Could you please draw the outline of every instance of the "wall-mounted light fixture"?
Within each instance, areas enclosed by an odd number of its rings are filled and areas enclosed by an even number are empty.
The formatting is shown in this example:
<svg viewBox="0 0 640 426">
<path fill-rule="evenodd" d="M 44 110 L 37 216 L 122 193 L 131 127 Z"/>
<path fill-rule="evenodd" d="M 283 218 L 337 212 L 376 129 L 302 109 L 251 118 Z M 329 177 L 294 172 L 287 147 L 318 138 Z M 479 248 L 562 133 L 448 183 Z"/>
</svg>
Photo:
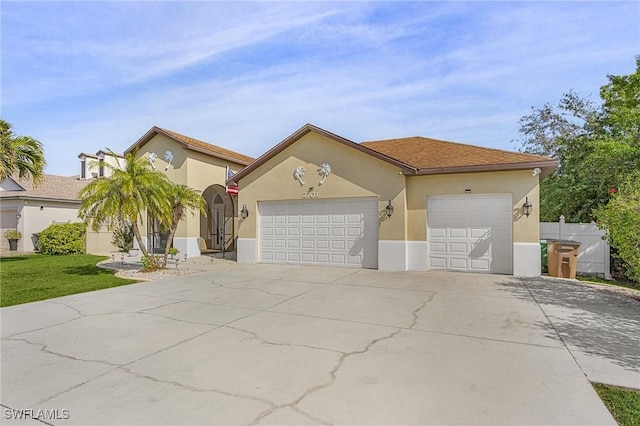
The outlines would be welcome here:
<svg viewBox="0 0 640 426">
<path fill-rule="evenodd" d="M 527 196 L 524 205 L 523 203 L 522 210 L 523 212 L 528 218 L 532 211 L 532 205 L 528 199 L 528 197 Z"/>
<path fill-rule="evenodd" d="M 40 206 L 40 211 L 43 211 L 44 210 L 44 206 Z"/>
<path fill-rule="evenodd" d="M 16 212 L 16 219 L 18 219 L 18 221 L 21 217 L 21 216 L 20 212 Z"/>
<path fill-rule="evenodd" d="M 532 176 L 536 176 L 541 173 L 541 169 L 537 167 L 532 170 Z"/>
<path fill-rule="evenodd" d="M 243 204 L 241 211 L 240 210 L 240 215 L 242 219 L 246 219 L 249 215 L 249 212 L 247 206 Z"/>
<path fill-rule="evenodd" d="M 390 218 L 392 215 L 394 211 L 394 208 L 391 203 L 391 200 L 389 200 L 387 205 L 386 208 L 385 207 L 387 217 Z"/>
</svg>

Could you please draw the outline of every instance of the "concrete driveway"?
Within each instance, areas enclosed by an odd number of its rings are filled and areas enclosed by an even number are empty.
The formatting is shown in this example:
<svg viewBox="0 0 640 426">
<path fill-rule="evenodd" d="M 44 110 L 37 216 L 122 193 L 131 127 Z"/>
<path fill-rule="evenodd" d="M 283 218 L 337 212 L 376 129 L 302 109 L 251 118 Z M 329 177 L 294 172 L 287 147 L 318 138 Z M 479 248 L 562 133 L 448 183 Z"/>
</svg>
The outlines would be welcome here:
<svg viewBox="0 0 640 426">
<path fill-rule="evenodd" d="M 638 303 L 627 305 L 604 319 L 608 335 L 580 341 L 602 318 L 594 307 L 585 323 L 580 320 L 578 301 L 565 306 L 555 297 L 559 292 L 572 299 L 592 298 L 595 307 L 602 293 L 587 289 L 576 298 L 574 285 L 564 281 L 522 280 L 504 276 L 446 273 L 388 273 L 366 270 L 268 265 L 239 265 L 186 276 L 104 290 L 2 309 L 2 422 L 32 424 L 28 421 L 13 422 L 10 410 L 34 410 L 26 414 L 53 424 L 586 424 L 616 424 L 582 372 L 608 370 L 628 379 L 638 372 Z M 613 319 L 618 315 L 633 318 L 632 331 Z M 623 349 L 623 363 L 611 358 Z"/>
</svg>

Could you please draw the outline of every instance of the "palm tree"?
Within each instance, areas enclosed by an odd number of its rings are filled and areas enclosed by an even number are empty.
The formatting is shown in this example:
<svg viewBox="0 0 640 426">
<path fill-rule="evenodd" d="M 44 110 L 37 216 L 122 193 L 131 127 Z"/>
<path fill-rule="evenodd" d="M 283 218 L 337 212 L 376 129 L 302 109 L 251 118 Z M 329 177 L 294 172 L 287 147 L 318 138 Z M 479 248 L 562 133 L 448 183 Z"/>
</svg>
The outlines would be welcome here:
<svg viewBox="0 0 640 426">
<path fill-rule="evenodd" d="M 163 173 L 152 170 L 147 159 L 143 157 L 137 159 L 135 151 L 125 156 L 126 165 L 113 166 L 105 162 L 104 166 L 110 169 L 112 174 L 108 177 L 97 178 L 81 190 L 79 195 L 82 201 L 79 216 L 89 223 L 94 231 L 98 231 L 104 224 L 111 227 L 126 220 L 131 224 L 133 232 L 144 257 L 148 256 L 147 249 L 142 240 L 139 227 L 146 210 L 152 216 L 161 218 L 171 216 L 171 200 L 170 195 L 171 183 Z M 110 154 L 117 155 L 109 150 Z"/>
<path fill-rule="evenodd" d="M 17 172 L 20 179 L 31 177 L 34 184 L 42 182 L 43 178 L 43 171 L 46 164 L 42 143 L 32 137 L 26 136 L 17 136 L 13 133 L 11 124 L 0 118 L 0 181 L 11 176 Z"/>
<path fill-rule="evenodd" d="M 166 267 L 169 250 L 171 246 L 179 223 L 185 216 L 188 210 L 199 210 L 202 214 L 206 214 L 206 201 L 200 192 L 185 185 L 181 184 L 171 184 L 170 193 L 169 197 L 172 201 L 171 212 L 170 216 L 165 217 L 165 223 L 169 223 L 169 232 L 165 249 L 162 268 Z"/>
</svg>

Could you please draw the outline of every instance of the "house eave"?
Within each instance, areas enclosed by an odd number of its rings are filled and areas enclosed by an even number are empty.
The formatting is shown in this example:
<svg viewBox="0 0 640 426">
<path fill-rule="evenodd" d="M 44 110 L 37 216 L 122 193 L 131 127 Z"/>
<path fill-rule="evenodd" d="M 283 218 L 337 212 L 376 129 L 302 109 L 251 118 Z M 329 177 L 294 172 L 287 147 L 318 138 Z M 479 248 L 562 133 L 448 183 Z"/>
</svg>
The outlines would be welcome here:
<svg viewBox="0 0 640 426">
<path fill-rule="evenodd" d="M 543 161 L 516 163 L 505 164 L 505 163 L 496 164 L 476 165 L 449 167 L 444 167 L 424 168 L 418 169 L 415 175 L 431 175 L 446 174 L 465 173 L 520 170 L 533 169 L 537 168 L 541 169 L 541 179 L 552 173 L 558 166 L 558 160 L 549 160 L 547 161 Z"/>
<path fill-rule="evenodd" d="M 81 204 L 81 200 L 75 199 L 76 200 L 70 199 L 63 199 L 59 198 L 43 197 L 23 195 L 13 195 L 9 196 L 4 196 L 0 197 L 0 200 L 5 201 L 14 201 L 18 200 L 35 201 L 43 201 L 64 203 L 71 204 Z"/>
</svg>

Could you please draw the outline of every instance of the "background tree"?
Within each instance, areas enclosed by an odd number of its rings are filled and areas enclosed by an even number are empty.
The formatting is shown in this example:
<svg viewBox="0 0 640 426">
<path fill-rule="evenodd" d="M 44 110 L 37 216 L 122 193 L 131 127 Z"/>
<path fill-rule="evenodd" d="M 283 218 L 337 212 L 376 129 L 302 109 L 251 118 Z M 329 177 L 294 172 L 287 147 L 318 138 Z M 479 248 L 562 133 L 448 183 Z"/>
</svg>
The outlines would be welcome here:
<svg viewBox="0 0 640 426">
<path fill-rule="evenodd" d="M 619 189 L 612 193 L 611 199 L 607 205 L 596 209 L 595 214 L 599 222 L 608 232 L 607 238 L 610 244 L 617 248 L 617 257 L 621 259 L 624 264 L 625 275 L 630 279 L 640 284 L 640 174 L 630 176 L 621 184 Z"/>
<path fill-rule="evenodd" d="M 11 124 L 0 118 L 0 181 L 11 176 L 17 172 L 20 179 L 31 177 L 34 184 L 42 182 L 44 168 L 46 164 L 43 147 L 40 141 L 28 136 L 18 136 L 13 133 Z"/>
<path fill-rule="evenodd" d="M 608 83 L 600 88 L 601 105 L 597 105 L 571 91 L 565 94 L 556 107 L 546 104 L 541 107 L 533 107 L 531 114 L 520 118 L 521 149 L 526 152 L 554 156 L 560 160 L 560 166 L 555 172 L 541 183 L 541 220 L 555 222 L 563 214 L 569 222 L 590 222 L 596 219 L 610 233 L 612 247 L 616 248 L 621 257 L 630 255 L 628 250 L 622 249 L 623 239 L 620 235 L 625 235 L 624 242 L 640 250 L 640 240 L 637 233 L 628 227 L 638 228 L 638 222 L 612 219 L 621 211 L 623 204 L 630 212 L 640 209 L 637 198 L 630 195 L 640 184 L 640 56 L 636 56 L 636 70 L 633 74 L 620 76 L 608 76 Z M 632 259 L 622 259 L 628 267 L 639 267 Z M 613 198 L 618 199 L 610 209 L 605 208 Z M 623 185 L 625 190 L 618 195 L 618 191 Z"/>
<path fill-rule="evenodd" d="M 188 210 L 199 210 L 202 214 L 206 214 L 206 201 L 200 192 L 181 184 L 172 184 L 169 193 L 169 199 L 172 201 L 170 215 L 164 218 L 165 220 L 160 222 L 167 223 L 169 232 L 165 249 L 162 267 L 166 267 L 170 248 L 179 223 L 185 216 Z"/>
<path fill-rule="evenodd" d="M 136 158 L 136 153 L 132 152 L 125 156 L 126 165 L 113 166 L 107 163 L 103 164 L 112 171 L 110 176 L 96 179 L 81 190 L 80 195 L 82 204 L 78 215 L 96 231 L 105 225 L 111 228 L 125 221 L 130 222 L 133 232 L 144 257 L 148 256 L 147 248 L 142 240 L 139 227 L 146 212 L 155 217 L 169 217 L 171 208 L 170 195 L 171 183 L 163 173 L 152 169 L 146 157 Z M 108 151 L 114 155 L 113 151 Z"/>
</svg>

